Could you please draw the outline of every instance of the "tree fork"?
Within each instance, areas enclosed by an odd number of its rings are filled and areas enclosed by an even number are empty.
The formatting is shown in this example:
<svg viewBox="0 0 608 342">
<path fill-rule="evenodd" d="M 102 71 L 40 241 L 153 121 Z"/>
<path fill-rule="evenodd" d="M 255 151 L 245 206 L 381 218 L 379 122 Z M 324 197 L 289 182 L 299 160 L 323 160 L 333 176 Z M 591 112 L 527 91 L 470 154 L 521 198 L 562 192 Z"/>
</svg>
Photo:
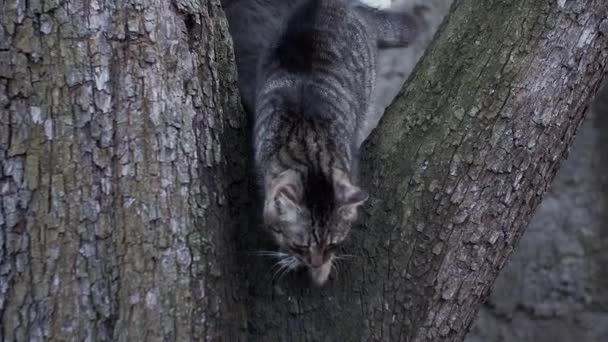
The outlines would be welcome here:
<svg viewBox="0 0 608 342">
<path fill-rule="evenodd" d="M 271 263 L 249 254 L 269 244 L 262 230 L 250 223 L 248 211 L 256 205 L 255 197 L 242 194 L 250 187 L 248 124 L 238 103 L 233 59 L 227 25 L 218 0 L 132 1 L 113 3 L 69 1 L 57 2 L 7 1 L 0 16 L 0 340 L 222 340 L 279 341 L 460 340 L 559 166 L 588 104 L 607 71 L 608 4 L 603 1 L 458 1 L 410 80 L 364 146 L 363 175 L 372 199 L 344 252 L 355 256 L 341 263 L 338 274 L 323 288 L 309 287 L 305 275 L 294 274 L 274 283 Z"/>
<path fill-rule="evenodd" d="M 256 323 L 250 331 L 257 340 L 309 340 L 458 341 L 463 339 L 482 302 L 555 174 L 593 97 L 606 74 L 608 7 L 602 0 L 582 3 L 554 1 L 491 1 L 483 2 L 462 0 L 455 3 L 447 19 L 408 82 L 386 113 L 364 148 L 363 179 L 371 193 L 371 199 L 359 228 L 354 231 L 346 252 L 358 256 L 342 266 L 337 280 L 322 290 L 299 287 L 300 278 L 279 290 L 269 290 L 266 283 L 255 284 L 255 297 L 250 299 L 249 316 Z"/>
</svg>

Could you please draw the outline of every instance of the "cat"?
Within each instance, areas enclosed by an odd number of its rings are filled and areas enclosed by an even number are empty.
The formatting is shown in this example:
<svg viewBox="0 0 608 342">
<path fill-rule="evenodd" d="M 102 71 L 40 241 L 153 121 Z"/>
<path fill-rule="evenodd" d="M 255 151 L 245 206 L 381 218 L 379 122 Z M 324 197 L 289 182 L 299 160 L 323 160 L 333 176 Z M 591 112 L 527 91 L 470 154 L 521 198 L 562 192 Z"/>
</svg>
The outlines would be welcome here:
<svg viewBox="0 0 608 342">
<path fill-rule="evenodd" d="M 416 36 L 416 18 L 406 13 L 380 11 L 355 1 L 335 0 L 225 0 L 224 4 L 236 57 L 239 87 L 243 105 L 254 121 L 253 140 L 255 168 L 263 195 L 263 222 L 282 251 L 274 254 L 279 257 L 280 270 L 287 272 L 305 266 L 314 284 L 321 285 L 328 280 L 338 247 L 347 237 L 360 207 L 366 202 L 368 195 L 359 185 L 358 174 L 359 146 L 362 140 L 361 129 L 365 119 L 374 110 L 373 97 L 376 78 L 377 48 L 408 46 Z"/>
</svg>

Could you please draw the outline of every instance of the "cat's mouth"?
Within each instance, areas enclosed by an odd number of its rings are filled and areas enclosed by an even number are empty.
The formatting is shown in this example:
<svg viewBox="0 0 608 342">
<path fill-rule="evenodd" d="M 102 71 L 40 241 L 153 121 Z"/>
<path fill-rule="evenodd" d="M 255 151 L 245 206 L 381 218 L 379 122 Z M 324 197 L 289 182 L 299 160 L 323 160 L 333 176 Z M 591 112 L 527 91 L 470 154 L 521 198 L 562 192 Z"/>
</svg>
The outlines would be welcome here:
<svg viewBox="0 0 608 342">
<path fill-rule="evenodd" d="M 312 280 L 315 285 L 320 286 L 324 284 L 328 279 L 331 272 L 332 266 L 332 257 L 324 263 L 318 266 L 314 267 L 310 265 L 307 265 L 309 274 Z"/>
<path fill-rule="evenodd" d="M 279 280 L 289 273 L 299 268 L 306 268 L 308 274 L 315 285 L 320 286 L 324 285 L 328 280 L 332 270 L 335 267 L 334 264 L 336 257 L 333 253 L 328 253 L 328 255 L 324 256 L 321 263 L 318 259 L 312 259 L 299 253 L 287 252 L 261 252 L 261 255 L 267 255 L 281 259 L 275 265 L 274 277 L 278 277 Z"/>
<path fill-rule="evenodd" d="M 330 254 L 328 258 L 321 263 L 313 263 L 305 262 L 304 265 L 306 265 L 309 274 L 313 283 L 318 286 L 321 286 L 327 282 L 331 273 L 333 267 L 334 255 Z"/>
</svg>

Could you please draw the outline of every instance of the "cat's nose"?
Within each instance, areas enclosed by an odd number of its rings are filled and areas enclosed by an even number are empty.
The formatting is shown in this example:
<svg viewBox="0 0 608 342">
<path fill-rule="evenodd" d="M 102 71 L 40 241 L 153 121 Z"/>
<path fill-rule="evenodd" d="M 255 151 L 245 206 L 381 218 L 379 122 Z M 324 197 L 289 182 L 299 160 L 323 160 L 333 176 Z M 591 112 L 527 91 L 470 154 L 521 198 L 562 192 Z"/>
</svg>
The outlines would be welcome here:
<svg viewBox="0 0 608 342">
<path fill-rule="evenodd" d="M 318 253 L 312 253 L 310 257 L 310 263 L 312 267 L 317 268 L 322 266 L 324 262 L 324 259 L 322 254 Z"/>
</svg>

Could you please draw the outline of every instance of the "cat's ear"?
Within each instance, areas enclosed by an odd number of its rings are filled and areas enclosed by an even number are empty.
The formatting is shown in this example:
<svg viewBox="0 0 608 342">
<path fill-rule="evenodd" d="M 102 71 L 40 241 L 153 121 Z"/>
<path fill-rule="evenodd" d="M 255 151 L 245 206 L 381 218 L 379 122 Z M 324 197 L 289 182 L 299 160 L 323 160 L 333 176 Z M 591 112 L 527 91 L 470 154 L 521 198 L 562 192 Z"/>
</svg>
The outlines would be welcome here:
<svg viewBox="0 0 608 342">
<path fill-rule="evenodd" d="M 338 208 L 338 212 L 343 219 L 347 221 L 355 221 L 357 217 L 358 208 L 365 203 L 368 198 L 368 194 L 366 192 L 355 186 L 354 185 L 349 195 L 344 200 L 340 202 L 340 206 Z"/>
<path fill-rule="evenodd" d="M 296 222 L 301 211 L 302 201 L 302 186 L 298 174 L 292 170 L 287 170 L 275 177 L 268 180 L 268 186 L 266 190 L 266 196 L 264 207 L 264 219 L 267 224 L 279 222 Z"/>
<path fill-rule="evenodd" d="M 333 175 L 335 196 L 338 204 L 338 213 L 345 221 L 354 221 L 357 217 L 358 208 L 365 203 L 369 196 L 366 192 L 357 186 L 352 184 L 347 174 L 339 170 L 335 170 Z"/>
</svg>

